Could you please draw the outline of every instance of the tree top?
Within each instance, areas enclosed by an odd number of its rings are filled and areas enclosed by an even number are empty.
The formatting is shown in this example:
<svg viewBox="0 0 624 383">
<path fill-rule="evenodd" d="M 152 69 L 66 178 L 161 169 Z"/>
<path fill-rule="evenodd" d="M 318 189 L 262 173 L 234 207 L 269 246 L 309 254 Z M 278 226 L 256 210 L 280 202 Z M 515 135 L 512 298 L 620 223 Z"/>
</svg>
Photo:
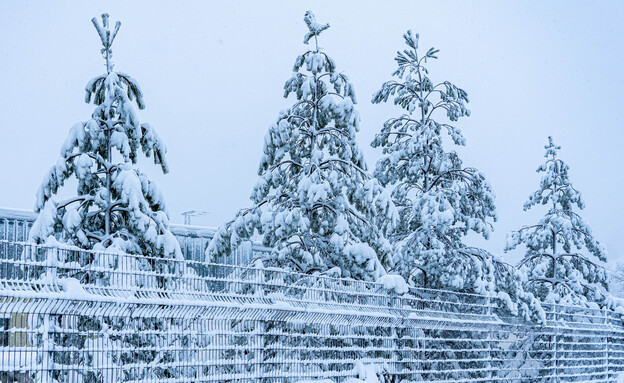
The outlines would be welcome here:
<svg viewBox="0 0 624 383">
<path fill-rule="evenodd" d="M 121 25 L 120 21 L 116 21 L 114 30 L 111 33 L 109 22 L 109 15 L 105 13 L 101 15 L 102 21 L 102 25 L 100 25 L 95 17 L 91 20 L 96 29 L 101 40 L 103 47 L 101 51 L 103 55 L 106 60 L 107 71 L 108 73 L 112 72 L 113 67 L 112 60 L 112 51 L 111 47 L 116 36 L 119 30 Z"/>
<path fill-rule="evenodd" d="M 547 158 L 552 157 L 554 160 L 557 156 L 557 151 L 561 149 L 561 146 L 556 145 L 554 144 L 552 136 L 548 136 L 548 144 L 543 147 L 547 150 L 546 151 L 545 157 Z"/>
<path fill-rule="evenodd" d="M 305 13 L 304 20 L 308 27 L 309 31 L 304 38 L 304 44 L 308 44 L 310 39 L 314 36 L 316 41 L 316 36 L 320 35 L 320 33 L 330 27 L 329 23 L 321 24 L 317 22 L 315 16 L 312 11 L 309 10 Z"/>
</svg>

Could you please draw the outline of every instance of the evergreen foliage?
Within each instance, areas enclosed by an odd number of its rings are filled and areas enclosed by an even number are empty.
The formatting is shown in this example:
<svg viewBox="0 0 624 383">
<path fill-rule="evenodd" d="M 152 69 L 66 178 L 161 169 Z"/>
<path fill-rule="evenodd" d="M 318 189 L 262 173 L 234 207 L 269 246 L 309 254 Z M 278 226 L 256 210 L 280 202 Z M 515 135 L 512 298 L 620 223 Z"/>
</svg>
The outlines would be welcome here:
<svg viewBox="0 0 624 383">
<path fill-rule="evenodd" d="M 374 174 L 383 186 L 392 190 L 392 198 L 398 210 L 400 219 L 389 237 L 395 248 L 396 259 L 394 271 L 402 275 L 413 285 L 492 295 L 503 299 L 512 313 L 541 320 L 544 315 L 536 299 L 522 289 L 522 275 L 513 267 L 502 261 L 500 257 L 483 250 L 466 246 L 462 240 L 470 231 L 488 238 L 496 217 L 493 192 L 484 175 L 475 168 L 464 166 L 457 153 L 445 149 L 444 137 L 448 136 L 452 145 L 465 146 L 465 139 L 459 128 L 454 125 L 461 117 L 469 116 L 467 92 L 448 81 L 436 83 L 429 77 L 428 60 L 437 59 L 438 50 L 431 48 L 422 56 L 418 53 L 418 35 L 409 31 L 403 36 L 408 49 L 397 53 L 396 60 L 398 67 L 393 74 L 397 79 L 385 82 L 372 99 L 373 103 L 387 102 L 390 98 L 405 111 L 401 116 L 387 120 L 382 129 L 375 137 L 372 146 L 382 148 L 382 157 L 378 160 Z"/>
<path fill-rule="evenodd" d="M 382 147 L 382 158 L 378 161 L 374 174 L 381 184 L 392 188 L 392 196 L 400 215 L 399 223 L 390 237 L 397 245 L 398 261 L 395 269 L 408 278 L 416 267 L 426 270 L 429 287 L 454 287 L 463 289 L 469 275 L 475 275 L 464 268 L 457 269 L 457 262 L 463 265 L 465 257 L 471 258 L 470 254 L 462 255 L 459 251 L 465 248 L 462 239 L 470 230 L 487 237 L 492 228 L 489 218 L 495 219 L 494 196 L 482 173 L 473 168 L 463 167 L 461 160 L 455 151 L 447 152 L 443 145 L 443 133 L 447 132 L 454 145 L 465 145 L 465 139 L 458 128 L 438 118 L 439 112 L 444 112 L 451 123 L 470 114 L 465 104 L 469 101 L 465 91 L 447 81 L 435 84 L 429 77 L 426 65 L 428 60 L 437 58 L 438 50 L 431 48 L 421 57 L 418 53 L 418 36 L 409 31 L 403 36 L 409 48 L 397 54 L 396 61 L 399 68 L 392 74 L 398 79 L 386 82 L 373 98 L 373 103 L 386 102 L 391 99 L 406 112 L 402 115 L 388 120 L 372 142 L 372 147 Z"/>
<path fill-rule="evenodd" d="M 528 276 L 528 286 L 538 298 L 545 302 L 552 303 L 587 305 L 593 303 L 604 304 L 607 298 L 608 278 L 606 271 L 598 262 L 606 262 L 607 252 L 605 247 L 594 238 L 591 227 L 575 210 L 585 206 L 580 193 L 572 184 L 569 178 L 569 166 L 557 156 L 561 147 L 554 144 L 552 137 L 549 137 L 545 155 L 546 161 L 538 167 L 537 172 L 543 173 L 538 190 L 531 194 L 524 206 L 525 211 L 541 205 L 549 209 L 537 224 L 523 227 L 508 234 L 506 250 L 511 250 L 522 244 L 526 247 L 526 255 L 520 264 L 521 268 Z M 589 256 L 573 251 L 584 248 L 589 252 Z"/>
<path fill-rule="evenodd" d="M 285 83 L 284 97 L 294 96 L 295 102 L 291 107 L 281 112 L 275 124 L 271 126 L 266 136 L 258 173 L 260 177 L 251 196 L 254 206 L 239 212 L 233 221 L 221 227 L 207 251 L 208 258 L 213 259 L 229 255 L 245 240 L 259 233 L 265 246 L 274 249 L 270 259 L 263 260 L 269 264 L 303 272 L 334 270 L 346 277 L 371 280 L 378 277 L 392 264 L 391 247 L 384 236 L 384 231 L 392 227 L 396 219 L 396 212 L 389 196 L 375 179 L 370 178 L 360 147 L 356 144 L 356 133 L 359 129 L 359 114 L 355 108 L 356 100 L 354 90 L 346 75 L 337 71 L 335 62 L 318 46 L 318 36 L 330 25 L 318 23 L 312 12 L 308 11 L 303 18 L 309 28 L 303 42 L 312 46 L 295 60 L 292 77 Z"/>
<path fill-rule="evenodd" d="M 29 240 L 36 243 L 64 244 L 60 248 L 71 249 L 77 248 L 102 251 L 98 252 L 63 251 L 65 259 L 48 260 L 49 262 L 70 264 L 71 274 L 54 276 L 60 279 L 72 279 L 94 285 L 113 287 L 121 294 L 148 288 L 169 288 L 176 283 L 169 276 L 184 271 L 171 259 L 182 260 L 182 254 L 178 242 L 170 231 L 163 195 L 156 185 L 136 166 L 141 151 L 166 173 L 168 169 L 165 157 L 166 149 L 153 127 L 145 123 L 140 123 L 133 102 L 140 109 L 144 109 L 143 95 L 136 81 L 127 74 L 113 71 L 111 46 L 120 28 L 119 22 L 110 30 L 108 15 L 104 13 L 101 26 L 94 17 L 92 21 L 103 44 L 102 53 L 106 61 L 107 73 L 92 79 L 87 83 L 85 101 L 96 106 L 89 121 L 74 124 L 61 148 L 60 157 L 45 177 L 38 191 L 35 209 L 39 214 L 31 230 Z M 51 332 L 49 362 L 72 367 L 49 372 L 43 370 L 37 380 L 47 382 L 107 382 L 107 373 L 96 369 L 100 356 L 91 339 Z M 132 365 L 174 361 L 172 352 L 156 350 L 154 332 L 175 329 L 174 320 L 154 318 L 140 318 L 135 323 L 135 330 L 122 337 L 103 336 L 99 344 L 116 345 L 124 350 L 114 361 Z M 97 318 L 81 315 L 74 318 L 63 315 L 48 314 L 51 328 L 61 328 L 71 323 L 77 331 L 88 332 L 108 328 L 118 331 L 126 330 L 128 319 L 104 316 Z M 151 378 L 172 378 L 176 376 L 175 366 L 146 371 L 131 368 L 124 372 L 123 381 L 135 381 Z M 57 202 L 54 197 L 71 177 L 77 181 L 77 189 L 74 197 Z M 124 253 L 140 255 L 136 257 L 120 258 L 109 253 Z M 74 372 L 74 365 L 82 365 L 89 368 Z M 122 281 L 116 274 L 128 276 Z M 175 342 L 177 338 L 172 336 L 169 340 Z"/>
<path fill-rule="evenodd" d="M 143 94 L 137 82 L 127 74 L 113 71 L 111 47 L 119 29 L 120 23 L 111 31 L 106 13 L 100 26 L 94 17 L 93 21 L 103 46 L 102 53 L 106 61 L 107 73 L 92 79 L 87 83 L 85 102 L 93 102 L 95 109 L 88 121 L 74 124 L 62 146 L 59 159 L 45 177 L 38 191 L 35 209 L 39 214 L 29 238 L 36 243 L 46 242 L 51 235 L 62 238 L 62 242 L 82 248 L 100 250 L 108 249 L 155 257 L 181 257 L 179 245 L 170 231 L 164 198 L 158 187 L 136 166 L 140 151 L 147 157 L 152 156 L 155 163 L 167 174 L 166 148 L 153 127 L 146 123 L 140 123 L 133 102 L 140 110 L 144 108 Z M 53 198 L 69 178 L 77 179 L 77 188 L 75 197 L 57 202 Z"/>
</svg>

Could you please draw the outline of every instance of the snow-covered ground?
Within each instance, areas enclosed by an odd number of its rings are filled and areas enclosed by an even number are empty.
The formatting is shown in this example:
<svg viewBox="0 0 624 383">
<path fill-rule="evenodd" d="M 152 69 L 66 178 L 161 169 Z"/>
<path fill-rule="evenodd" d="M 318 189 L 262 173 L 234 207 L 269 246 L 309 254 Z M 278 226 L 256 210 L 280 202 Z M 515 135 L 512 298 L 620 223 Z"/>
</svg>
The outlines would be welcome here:
<svg viewBox="0 0 624 383">
<path fill-rule="evenodd" d="M 356 361 L 353 373 L 354 377 L 345 379 L 345 383 L 383 383 L 379 376 L 383 371 L 383 367 L 379 365 L 371 364 L 365 364 L 359 361 Z M 321 379 L 319 380 L 301 380 L 296 383 L 335 383 L 335 381 L 328 379 Z"/>
</svg>

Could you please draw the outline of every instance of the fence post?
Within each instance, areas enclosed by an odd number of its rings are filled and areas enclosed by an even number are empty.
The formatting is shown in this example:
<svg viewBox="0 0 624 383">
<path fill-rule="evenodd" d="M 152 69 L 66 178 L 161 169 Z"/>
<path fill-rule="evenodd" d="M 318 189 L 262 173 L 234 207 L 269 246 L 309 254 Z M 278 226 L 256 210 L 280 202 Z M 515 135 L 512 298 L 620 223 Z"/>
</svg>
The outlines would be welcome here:
<svg viewBox="0 0 624 383">
<path fill-rule="evenodd" d="M 609 347 L 609 332 L 605 330 L 607 329 L 609 325 L 608 320 L 608 311 L 607 309 L 603 309 L 604 314 L 605 336 L 604 338 L 605 342 L 606 366 L 605 371 L 606 369 L 606 376 L 607 380 L 611 380 L 610 365 L 611 365 Z"/>
<path fill-rule="evenodd" d="M 253 374 L 256 376 L 253 376 L 254 379 L 260 381 L 263 376 L 263 364 L 265 349 L 265 343 L 266 329 L 264 320 L 262 318 L 258 318 L 255 320 L 255 324 L 254 328 L 255 332 L 253 347 L 254 347 L 254 356 L 253 363 L 254 363 Z"/>
<path fill-rule="evenodd" d="M 54 362 L 54 355 L 55 349 L 53 339 L 54 335 L 51 320 L 51 314 L 44 312 L 39 314 L 42 321 L 40 326 L 37 330 L 41 337 L 41 344 L 37 346 L 41 352 L 41 368 L 36 377 L 38 381 L 45 382 L 53 382 Z"/>
<path fill-rule="evenodd" d="M 492 379 L 493 375 L 492 360 L 493 362 L 492 356 L 493 358 L 492 351 L 492 326 L 489 326 L 486 339 L 487 345 L 488 361 L 487 363 L 488 371 L 487 373 L 488 379 Z M 486 311 L 489 318 L 491 318 L 493 313 L 492 312 L 492 301 L 489 293 L 486 299 L 486 307 L 487 305 Z"/>
<path fill-rule="evenodd" d="M 553 306 L 554 312 L 553 318 L 554 326 L 554 367 L 555 383 L 559 383 L 559 379 L 558 372 L 559 368 L 558 343 L 558 310 L 556 302 Z"/>
</svg>

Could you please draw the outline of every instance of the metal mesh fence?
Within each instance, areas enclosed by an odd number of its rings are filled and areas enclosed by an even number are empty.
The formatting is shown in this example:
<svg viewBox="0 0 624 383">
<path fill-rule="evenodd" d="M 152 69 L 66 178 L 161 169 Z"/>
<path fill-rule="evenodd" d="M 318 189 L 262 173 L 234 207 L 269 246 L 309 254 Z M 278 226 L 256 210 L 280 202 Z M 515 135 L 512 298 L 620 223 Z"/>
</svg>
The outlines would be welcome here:
<svg viewBox="0 0 624 383">
<path fill-rule="evenodd" d="M 86 251 L 69 248 L 47 247 L 11 241 L 0 241 L 0 382 L 295 382 L 299 380 L 328 378 L 340 381 L 353 376 L 355 362 L 378 364 L 386 381 L 471 382 L 614 382 L 624 366 L 624 329 L 620 315 L 610 311 L 561 306 L 546 306 L 548 323 L 538 326 L 508 315 L 502 302 L 485 296 L 416 288 L 401 296 L 386 290 L 382 284 L 294 273 L 279 270 Z"/>
</svg>

